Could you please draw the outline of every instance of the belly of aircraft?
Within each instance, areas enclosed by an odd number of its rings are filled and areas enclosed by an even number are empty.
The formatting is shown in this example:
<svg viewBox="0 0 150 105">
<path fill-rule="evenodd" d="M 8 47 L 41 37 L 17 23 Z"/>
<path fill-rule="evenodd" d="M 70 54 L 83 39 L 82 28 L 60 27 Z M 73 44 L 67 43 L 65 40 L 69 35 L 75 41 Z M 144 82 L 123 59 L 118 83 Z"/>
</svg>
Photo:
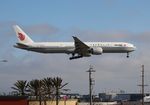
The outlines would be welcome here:
<svg viewBox="0 0 150 105">
<path fill-rule="evenodd" d="M 42 53 L 71 53 L 69 52 L 68 52 L 68 48 L 33 48 L 29 50 L 32 51 Z"/>
<path fill-rule="evenodd" d="M 124 53 L 131 52 L 133 50 L 131 48 L 123 47 L 103 47 L 102 50 L 103 48 L 103 53 Z"/>
</svg>

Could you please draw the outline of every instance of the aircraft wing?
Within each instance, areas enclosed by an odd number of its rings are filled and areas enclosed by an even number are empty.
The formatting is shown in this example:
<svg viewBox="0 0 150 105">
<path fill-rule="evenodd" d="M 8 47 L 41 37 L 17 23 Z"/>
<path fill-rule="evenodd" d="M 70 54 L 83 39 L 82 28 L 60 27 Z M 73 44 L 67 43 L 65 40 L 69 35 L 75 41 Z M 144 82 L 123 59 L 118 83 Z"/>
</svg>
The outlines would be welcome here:
<svg viewBox="0 0 150 105">
<path fill-rule="evenodd" d="M 91 48 L 88 46 L 79 39 L 78 38 L 73 36 L 75 47 L 75 53 L 78 53 L 79 55 L 86 56 L 90 56 L 89 53 L 89 51 L 87 51 Z"/>
</svg>

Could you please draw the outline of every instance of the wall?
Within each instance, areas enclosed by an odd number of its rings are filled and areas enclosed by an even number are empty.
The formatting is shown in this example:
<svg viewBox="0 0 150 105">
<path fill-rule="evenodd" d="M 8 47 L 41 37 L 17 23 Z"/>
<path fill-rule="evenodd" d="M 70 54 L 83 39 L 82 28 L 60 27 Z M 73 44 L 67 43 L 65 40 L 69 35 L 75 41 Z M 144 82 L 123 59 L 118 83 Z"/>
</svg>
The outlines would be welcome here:
<svg viewBox="0 0 150 105">
<path fill-rule="evenodd" d="M 118 102 L 93 102 L 94 105 L 121 105 L 116 103 Z M 77 105 L 89 105 L 91 104 L 86 102 L 82 102 Z"/>
<path fill-rule="evenodd" d="M 27 105 L 27 101 L 28 102 L 26 97 L 13 97 L 15 96 L 11 97 L 3 96 L 4 97 L 0 97 L 0 105 Z"/>
<path fill-rule="evenodd" d="M 77 105 L 78 100 L 69 100 L 65 101 L 61 100 L 59 101 L 59 105 Z M 56 105 L 56 101 L 44 101 L 46 102 L 42 102 L 42 105 Z M 39 102 L 40 101 L 29 101 L 29 105 L 40 105 Z"/>
</svg>

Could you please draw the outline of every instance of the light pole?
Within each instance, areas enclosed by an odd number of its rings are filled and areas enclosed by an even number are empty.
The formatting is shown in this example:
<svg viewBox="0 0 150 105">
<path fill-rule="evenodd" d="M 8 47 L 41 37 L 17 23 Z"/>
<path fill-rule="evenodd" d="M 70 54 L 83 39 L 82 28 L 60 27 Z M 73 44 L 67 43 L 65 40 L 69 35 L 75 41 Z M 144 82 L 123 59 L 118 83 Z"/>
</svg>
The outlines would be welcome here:
<svg viewBox="0 0 150 105">
<path fill-rule="evenodd" d="M 91 76 L 92 72 L 95 72 L 95 69 L 94 71 L 92 66 L 90 66 L 89 70 L 85 72 L 89 72 L 89 91 L 90 101 L 90 105 L 92 105 L 92 91 L 93 81 Z"/>
</svg>

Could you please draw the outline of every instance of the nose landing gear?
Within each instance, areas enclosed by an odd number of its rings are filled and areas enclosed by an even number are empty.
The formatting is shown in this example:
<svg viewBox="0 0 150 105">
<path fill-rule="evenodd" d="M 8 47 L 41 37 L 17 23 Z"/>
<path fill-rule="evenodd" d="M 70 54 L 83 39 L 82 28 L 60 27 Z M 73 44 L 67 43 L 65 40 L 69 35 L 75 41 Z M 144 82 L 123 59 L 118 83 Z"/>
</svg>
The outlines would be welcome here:
<svg viewBox="0 0 150 105">
<path fill-rule="evenodd" d="M 127 56 L 125 57 L 129 58 L 129 52 L 127 52 Z"/>
</svg>

